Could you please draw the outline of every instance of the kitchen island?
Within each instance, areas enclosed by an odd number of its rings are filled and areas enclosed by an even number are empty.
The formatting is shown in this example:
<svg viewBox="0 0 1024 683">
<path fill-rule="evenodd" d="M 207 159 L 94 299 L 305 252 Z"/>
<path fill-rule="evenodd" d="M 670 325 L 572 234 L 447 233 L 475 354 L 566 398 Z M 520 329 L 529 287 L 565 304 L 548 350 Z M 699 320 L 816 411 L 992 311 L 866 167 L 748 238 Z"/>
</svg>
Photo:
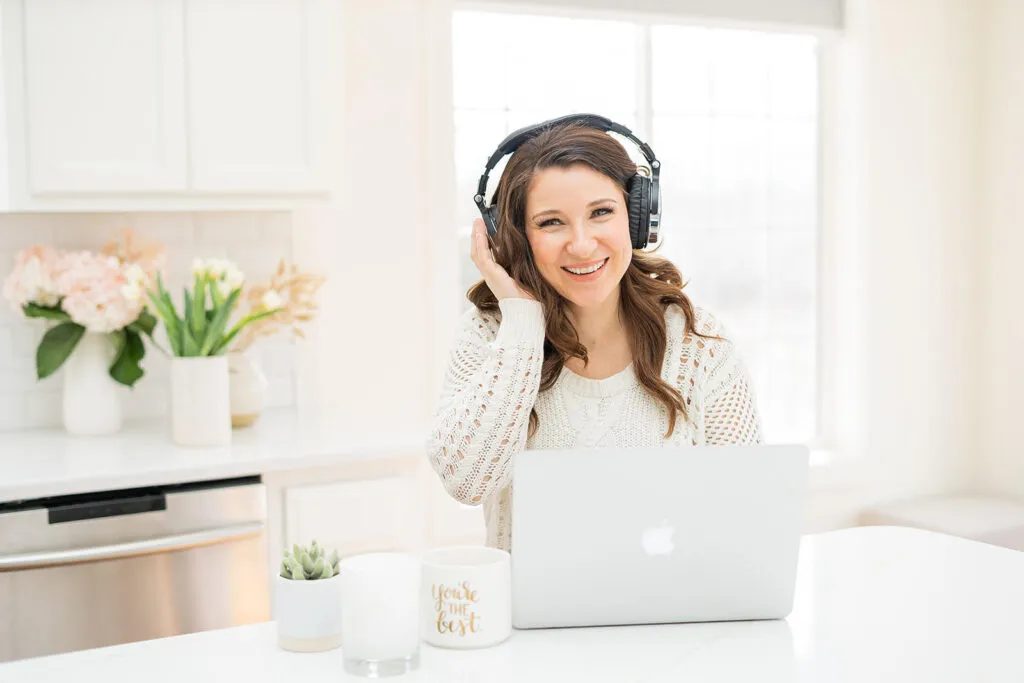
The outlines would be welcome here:
<svg viewBox="0 0 1024 683">
<path fill-rule="evenodd" d="M 396 680 L 442 682 L 582 681 L 611 683 L 673 681 L 778 683 L 796 681 L 898 683 L 1018 682 L 1024 680 L 1024 553 L 924 531 L 891 527 L 866 527 L 806 536 L 802 546 L 795 608 L 789 619 L 776 621 L 518 631 L 500 647 L 475 651 L 449 651 L 422 645 L 420 670 Z M 293 654 L 277 649 L 273 622 L 9 663 L 0 665 L 0 682 L 73 680 L 100 683 L 242 681 L 253 683 L 290 680 L 358 680 L 343 673 L 341 649 L 319 654 Z"/>
</svg>

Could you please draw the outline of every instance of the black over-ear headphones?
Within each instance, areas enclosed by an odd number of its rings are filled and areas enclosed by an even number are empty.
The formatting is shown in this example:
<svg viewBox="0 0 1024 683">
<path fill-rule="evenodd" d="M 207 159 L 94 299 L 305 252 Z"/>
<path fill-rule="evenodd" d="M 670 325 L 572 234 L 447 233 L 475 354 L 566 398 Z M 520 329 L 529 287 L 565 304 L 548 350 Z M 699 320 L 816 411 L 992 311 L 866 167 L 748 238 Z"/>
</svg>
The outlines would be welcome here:
<svg viewBox="0 0 1024 683">
<path fill-rule="evenodd" d="M 473 199 L 481 213 L 489 236 L 493 237 L 498 230 L 497 204 L 487 205 L 485 200 L 486 186 L 490 172 L 503 157 L 514 152 L 523 143 L 546 129 L 570 122 L 579 123 L 606 132 L 615 132 L 628 138 L 637 145 L 650 165 L 650 169 L 640 166 L 637 173 L 627 182 L 629 227 L 633 249 L 642 249 L 659 241 L 661 202 L 659 177 L 660 173 L 660 163 L 649 146 L 638 138 L 626 127 L 601 116 L 590 114 L 571 114 L 519 129 L 505 138 L 488 160 L 484 172 L 479 181 L 476 195 Z"/>
</svg>

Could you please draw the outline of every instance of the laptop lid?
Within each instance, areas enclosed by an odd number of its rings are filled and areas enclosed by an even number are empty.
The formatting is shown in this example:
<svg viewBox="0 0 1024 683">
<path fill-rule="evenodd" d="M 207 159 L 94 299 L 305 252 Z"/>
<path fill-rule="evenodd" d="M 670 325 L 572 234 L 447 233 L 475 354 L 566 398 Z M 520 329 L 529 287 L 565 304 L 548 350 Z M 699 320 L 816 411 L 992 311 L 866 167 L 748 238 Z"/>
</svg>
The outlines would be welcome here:
<svg viewBox="0 0 1024 683">
<path fill-rule="evenodd" d="M 514 472 L 511 550 L 513 624 L 518 628 L 783 618 L 792 610 L 809 452 L 803 445 L 744 445 L 679 448 L 591 449 L 524 451 L 517 456 Z"/>
</svg>

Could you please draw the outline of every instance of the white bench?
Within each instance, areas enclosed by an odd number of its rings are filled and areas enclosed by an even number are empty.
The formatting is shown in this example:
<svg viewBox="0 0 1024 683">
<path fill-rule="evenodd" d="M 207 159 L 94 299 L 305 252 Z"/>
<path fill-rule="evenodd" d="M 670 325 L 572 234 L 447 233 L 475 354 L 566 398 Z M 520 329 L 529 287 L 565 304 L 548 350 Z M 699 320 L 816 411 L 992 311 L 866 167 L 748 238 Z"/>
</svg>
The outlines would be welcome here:
<svg viewBox="0 0 1024 683">
<path fill-rule="evenodd" d="M 1024 500 L 976 495 L 958 495 L 954 496 L 937 496 L 877 505 L 865 510 L 860 517 L 861 525 L 890 525 L 911 527 L 929 530 L 1009 548 L 1024 551 Z"/>
</svg>

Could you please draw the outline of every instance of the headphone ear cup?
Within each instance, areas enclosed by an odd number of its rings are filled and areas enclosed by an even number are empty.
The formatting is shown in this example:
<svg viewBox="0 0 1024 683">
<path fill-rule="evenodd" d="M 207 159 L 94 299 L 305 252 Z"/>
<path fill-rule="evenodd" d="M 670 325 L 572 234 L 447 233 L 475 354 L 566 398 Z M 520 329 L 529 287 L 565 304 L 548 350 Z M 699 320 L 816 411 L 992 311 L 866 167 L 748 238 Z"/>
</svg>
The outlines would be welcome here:
<svg viewBox="0 0 1024 683">
<path fill-rule="evenodd" d="M 629 229 L 633 249 L 642 249 L 647 246 L 649 233 L 651 184 L 650 178 L 640 174 L 635 174 L 630 181 L 630 195 L 628 205 Z"/>
<path fill-rule="evenodd" d="M 485 210 L 482 215 L 489 238 L 493 238 L 497 234 L 498 219 L 497 215 L 498 211 L 497 205 L 492 205 Z"/>
</svg>

